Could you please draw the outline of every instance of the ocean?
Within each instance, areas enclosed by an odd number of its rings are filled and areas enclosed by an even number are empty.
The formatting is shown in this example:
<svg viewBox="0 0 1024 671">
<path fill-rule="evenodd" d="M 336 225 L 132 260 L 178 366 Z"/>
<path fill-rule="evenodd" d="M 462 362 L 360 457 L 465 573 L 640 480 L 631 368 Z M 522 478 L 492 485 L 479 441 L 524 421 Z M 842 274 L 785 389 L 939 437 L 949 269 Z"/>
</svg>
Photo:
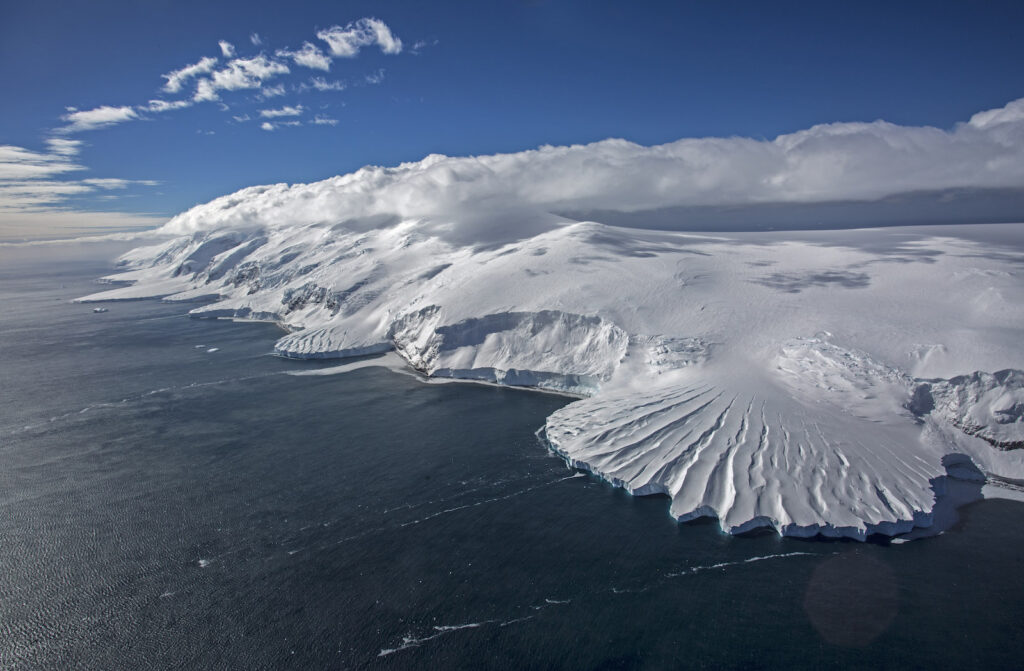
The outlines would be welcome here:
<svg viewBox="0 0 1024 671">
<path fill-rule="evenodd" d="M 104 314 L 70 300 L 92 292 L 124 243 L 0 247 L 0 669 L 143 669 L 526 668 L 539 669 L 786 668 L 1018 668 L 1024 664 L 1024 504 L 986 500 L 961 509 L 959 522 L 942 536 L 901 544 L 782 539 L 769 532 L 730 538 L 709 522 L 679 524 L 669 516 L 667 497 L 636 497 L 568 467 L 534 435 L 548 414 L 572 400 L 568 397 L 472 384 L 426 384 L 414 375 L 374 365 L 338 373 L 338 361 L 293 361 L 269 355 L 281 330 L 274 325 L 188 319 L 188 305 L 145 301 L 109 303 Z"/>
</svg>

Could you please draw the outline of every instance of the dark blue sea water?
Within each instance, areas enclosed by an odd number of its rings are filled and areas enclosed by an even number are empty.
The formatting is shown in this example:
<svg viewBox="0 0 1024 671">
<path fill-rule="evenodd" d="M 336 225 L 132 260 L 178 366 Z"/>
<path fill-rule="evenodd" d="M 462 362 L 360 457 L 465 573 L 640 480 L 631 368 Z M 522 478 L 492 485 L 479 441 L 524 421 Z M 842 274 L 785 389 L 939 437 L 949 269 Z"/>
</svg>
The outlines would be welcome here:
<svg viewBox="0 0 1024 671">
<path fill-rule="evenodd" d="M 989 501 L 962 509 L 960 523 L 940 537 L 894 546 L 723 536 L 714 523 L 678 524 L 669 517 L 667 498 L 637 498 L 569 469 L 533 435 L 547 414 L 569 401 L 557 396 L 473 385 L 426 385 L 413 377 L 374 367 L 337 375 L 296 377 L 288 373 L 337 364 L 288 361 L 267 355 L 280 331 L 272 325 L 190 320 L 185 306 L 148 301 L 110 304 L 107 314 L 68 301 L 93 291 L 117 250 L 92 244 L 88 247 L 0 248 L 0 667 L 5 669 L 638 668 L 1020 668 L 1024 658 L 1024 505 Z"/>
</svg>

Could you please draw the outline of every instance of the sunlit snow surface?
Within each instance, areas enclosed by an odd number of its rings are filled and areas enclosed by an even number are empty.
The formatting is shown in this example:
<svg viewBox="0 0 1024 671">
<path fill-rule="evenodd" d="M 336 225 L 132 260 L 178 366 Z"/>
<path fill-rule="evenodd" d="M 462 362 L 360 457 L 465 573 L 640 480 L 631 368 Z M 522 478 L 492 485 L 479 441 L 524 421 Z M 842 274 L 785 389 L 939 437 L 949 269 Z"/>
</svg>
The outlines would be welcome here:
<svg viewBox="0 0 1024 671">
<path fill-rule="evenodd" d="M 281 355 L 296 357 L 344 357 L 393 350 L 424 374 L 543 388 L 582 396 L 549 417 L 543 432 L 551 447 L 571 462 L 637 494 L 664 493 L 672 497 L 671 514 L 681 519 L 714 516 L 730 534 L 767 526 L 789 536 L 895 534 L 930 525 L 950 467 L 1009 480 L 1024 478 L 1024 376 L 1024 314 L 1024 253 L 951 228 L 708 235 L 620 228 L 535 213 L 505 214 L 488 228 L 465 215 L 302 222 L 226 229 L 235 209 L 259 207 L 242 198 L 193 208 L 188 222 L 210 220 L 208 228 L 124 256 L 124 272 L 107 279 L 133 283 L 88 296 L 87 301 L 161 297 L 172 302 L 214 298 L 191 311 L 196 317 L 234 317 L 279 321 L 291 331 L 275 345 Z M 983 229 L 1024 241 L 1024 224 Z"/>
</svg>

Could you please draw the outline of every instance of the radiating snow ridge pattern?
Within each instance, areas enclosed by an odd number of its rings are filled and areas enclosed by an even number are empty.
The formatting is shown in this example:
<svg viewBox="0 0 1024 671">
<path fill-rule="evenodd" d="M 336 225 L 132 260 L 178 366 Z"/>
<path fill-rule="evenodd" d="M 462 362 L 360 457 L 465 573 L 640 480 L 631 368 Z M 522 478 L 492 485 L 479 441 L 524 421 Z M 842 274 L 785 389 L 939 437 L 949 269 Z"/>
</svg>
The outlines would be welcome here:
<svg viewBox="0 0 1024 671">
<path fill-rule="evenodd" d="M 697 234 L 610 226 L 551 214 L 571 207 L 601 209 L 626 198 L 629 211 L 684 202 L 724 202 L 733 193 L 754 193 L 753 199 L 819 198 L 844 175 L 811 185 L 826 148 L 871 135 L 871 153 L 828 164 L 870 174 L 867 157 L 917 146 L 958 147 L 969 140 L 992 154 L 983 165 L 1003 166 L 1016 184 L 1024 106 L 1018 101 L 949 132 L 874 124 L 836 124 L 764 142 L 735 140 L 773 176 L 745 175 L 770 193 L 736 182 L 714 156 L 730 152 L 732 140 L 686 141 L 647 149 L 619 141 L 460 160 L 436 156 L 392 169 L 371 168 L 314 184 L 249 188 L 188 210 L 163 227 L 173 240 L 126 254 L 116 287 L 81 300 L 95 301 L 158 297 L 171 301 L 198 301 L 192 316 L 274 320 L 287 328 L 275 351 L 287 357 L 349 357 L 393 350 L 424 374 L 546 389 L 581 397 L 549 416 L 543 433 L 552 448 L 571 462 L 637 494 L 667 493 L 676 518 L 714 517 L 729 534 L 765 526 L 785 535 L 865 537 L 873 532 L 892 535 L 930 525 L 952 463 L 1004 481 L 1024 478 L 1024 252 L 943 227 L 792 233 Z M 992 238 L 1024 240 L 1024 224 L 999 226 Z M 639 184 L 630 169 L 651 164 L 664 178 Z M 878 197 L 878 189 L 864 189 L 850 197 Z"/>
</svg>

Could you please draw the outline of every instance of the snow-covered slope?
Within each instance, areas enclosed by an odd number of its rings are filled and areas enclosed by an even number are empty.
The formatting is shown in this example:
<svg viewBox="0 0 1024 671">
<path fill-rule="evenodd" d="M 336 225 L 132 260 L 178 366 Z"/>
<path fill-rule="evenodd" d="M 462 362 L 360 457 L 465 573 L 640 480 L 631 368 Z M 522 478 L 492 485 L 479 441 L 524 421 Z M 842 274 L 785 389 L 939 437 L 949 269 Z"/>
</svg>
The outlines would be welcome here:
<svg viewBox="0 0 1024 671">
<path fill-rule="evenodd" d="M 767 526 L 785 534 L 864 537 L 871 532 L 894 534 L 929 524 L 949 474 L 979 470 L 1001 480 L 1024 478 L 1024 283 L 1024 225 L 966 229 L 946 228 L 705 235 L 602 225 L 552 213 L 617 209 L 632 212 L 634 222 L 656 208 L 880 198 L 922 189 L 1019 188 L 1024 171 L 1024 99 L 975 116 L 949 131 L 875 123 L 830 124 L 764 141 L 739 138 L 689 139 L 649 148 L 618 140 L 492 156 L 457 158 L 435 156 L 393 168 L 372 168 L 310 184 L 251 187 L 184 212 L 162 228 L 173 240 L 125 255 L 117 287 L 82 299 L 96 301 L 151 297 L 197 302 L 193 316 L 275 320 L 290 329 L 275 349 L 287 357 L 345 357 L 394 350 L 423 374 L 557 390 L 582 397 L 550 416 L 544 432 L 551 447 L 575 463 L 637 493 L 666 493 L 676 517 L 716 516 L 729 533 Z"/>
<path fill-rule="evenodd" d="M 550 445 L 567 459 L 639 494 L 666 493 L 679 519 L 713 515 L 729 533 L 767 526 L 790 535 L 828 534 L 861 538 L 872 532 L 896 534 L 928 523 L 949 454 L 964 454 L 1002 478 L 1024 478 L 1013 450 L 1024 438 L 1021 395 L 1024 355 L 1024 290 L 1017 258 L 976 242 L 891 229 L 870 235 L 816 234 L 803 241 L 787 234 L 710 236 L 627 229 L 547 218 L 539 234 L 491 246 L 446 241 L 434 220 L 411 219 L 370 226 L 318 224 L 193 234 L 125 256 L 125 272 L 108 279 L 135 282 L 84 298 L 89 301 L 157 296 L 180 301 L 217 297 L 191 310 L 196 317 L 245 317 L 281 321 L 291 332 L 276 343 L 277 352 L 292 357 L 344 357 L 393 349 L 424 374 L 553 389 L 586 397 L 552 414 L 544 430 Z M 937 423 L 958 429 L 952 434 L 926 428 Z"/>
<path fill-rule="evenodd" d="M 991 374 L 984 372 L 977 372 L 947 380 L 924 380 L 915 390 L 911 408 L 920 413 L 928 413 L 946 420 L 969 435 L 976 436 L 986 441 L 995 447 L 1008 450 L 1024 448 L 1024 371 L 1008 369 Z"/>
</svg>

